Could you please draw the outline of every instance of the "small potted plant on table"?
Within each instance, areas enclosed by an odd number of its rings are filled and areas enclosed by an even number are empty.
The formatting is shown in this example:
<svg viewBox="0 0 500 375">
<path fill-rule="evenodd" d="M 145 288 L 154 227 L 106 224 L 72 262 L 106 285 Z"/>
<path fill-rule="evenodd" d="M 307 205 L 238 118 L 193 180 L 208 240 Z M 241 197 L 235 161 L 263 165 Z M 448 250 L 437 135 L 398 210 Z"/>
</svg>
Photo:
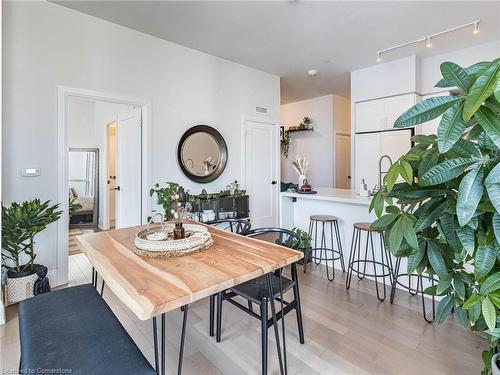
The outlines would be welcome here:
<svg viewBox="0 0 500 375">
<path fill-rule="evenodd" d="M 8 207 L 2 206 L 2 253 L 3 265 L 7 270 L 7 302 L 14 303 L 33 296 L 33 286 L 38 277 L 34 265 L 36 255 L 34 251 L 34 237 L 39 233 L 46 229 L 49 224 L 56 221 L 60 218 L 62 211 L 58 210 L 59 204 L 50 206 L 50 201 L 42 202 L 38 199 L 20 203 L 14 202 Z"/>
</svg>

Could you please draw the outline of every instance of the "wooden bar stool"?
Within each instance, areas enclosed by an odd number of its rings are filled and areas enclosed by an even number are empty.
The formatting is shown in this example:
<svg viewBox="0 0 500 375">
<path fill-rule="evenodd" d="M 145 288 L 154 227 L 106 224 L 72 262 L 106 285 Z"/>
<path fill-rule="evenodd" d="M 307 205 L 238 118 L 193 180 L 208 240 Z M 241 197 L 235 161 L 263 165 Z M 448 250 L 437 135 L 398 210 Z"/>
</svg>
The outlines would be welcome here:
<svg viewBox="0 0 500 375">
<path fill-rule="evenodd" d="M 393 284 L 392 278 L 393 274 L 392 260 L 389 253 L 384 245 L 383 233 L 371 228 L 371 223 L 366 222 L 354 223 L 354 227 L 346 283 L 346 289 L 350 289 L 353 271 L 361 281 L 365 276 L 373 277 L 375 282 L 377 297 L 380 301 L 384 301 L 386 297 L 386 289 L 385 278 L 389 277 L 390 286 Z M 366 243 L 364 257 L 361 253 L 361 238 L 364 231 L 366 234 Z M 373 238 L 373 233 L 378 234 L 380 243 L 380 251 L 375 250 Z M 382 297 L 379 288 L 379 279 L 382 279 L 383 285 L 383 292 Z M 367 272 L 367 265 L 372 266 Z M 371 247 L 371 252 L 368 251 Z M 377 252 L 379 256 L 377 257 Z"/>
<path fill-rule="evenodd" d="M 329 215 L 310 215 L 309 231 L 308 232 L 311 238 L 314 230 L 314 247 L 307 249 L 304 259 L 304 273 L 306 273 L 307 265 L 309 259 L 314 260 L 316 264 L 320 264 L 322 260 L 325 260 L 326 266 L 327 277 L 329 281 L 333 281 L 335 276 L 335 268 L 334 266 L 335 260 L 340 260 L 342 271 L 345 272 L 344 258 L 337 217 Z M 330 229 L 331 247 L 327 247 L 326 238 L 325 224 L 330 224 Z M 317 246 L 318 240 L 318 223 L 321 223 L 321 238 L 320 247 Z M 331 278 L 328 265 L 331 261 L 332 273 Z M 334 235 L 336 240 L 337 248 L 334 248 Z M 319 250 L 319 256 L 316 254 Z"/>
</svg>

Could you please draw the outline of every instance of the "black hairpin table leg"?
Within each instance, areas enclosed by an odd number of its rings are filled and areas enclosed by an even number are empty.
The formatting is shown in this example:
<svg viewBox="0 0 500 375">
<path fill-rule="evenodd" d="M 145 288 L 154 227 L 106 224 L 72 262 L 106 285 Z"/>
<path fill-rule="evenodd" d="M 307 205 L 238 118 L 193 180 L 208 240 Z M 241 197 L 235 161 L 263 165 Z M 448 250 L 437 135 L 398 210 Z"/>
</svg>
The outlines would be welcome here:
<svg viewBox="0 0 500 375">
<path fill-rule="evenodd" d="M 279 333 L 277 322 L 275 302 L 273 297 L 274 295 L 271 277 L 271 272 L 266 275 L 268 287 L 268 298 L 271 304 L 271 309 L 273 325 L 275 336 L 277 349 L 280 368 L 280 375 L 287 375 L 286 358 L 286 343 L 284 325 L 284 319 L 282 322 L 284 351 L 282 355 Z M 280 300 L 283 301 L 283 293 L 281 277 L 281 269 L 280 271 Z M 281 317 L 283 320 L 284 315 L 282 310 Z"/>
</svg>

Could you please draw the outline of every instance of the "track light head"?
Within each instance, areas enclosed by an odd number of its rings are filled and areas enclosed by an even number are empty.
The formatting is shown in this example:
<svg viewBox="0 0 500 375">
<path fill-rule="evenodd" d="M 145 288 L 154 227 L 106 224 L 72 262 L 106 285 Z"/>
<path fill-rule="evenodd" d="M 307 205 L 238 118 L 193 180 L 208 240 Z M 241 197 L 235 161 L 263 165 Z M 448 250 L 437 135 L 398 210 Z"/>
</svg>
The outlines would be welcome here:
<svg viewBox="0 0 500 375">
<path fill-rule="evenodd" d="M 381 57 L 381 53 L 379 52 L 377 52 L 377 62 L 381 62 L 382 58 Z"/>
<path fill-rule="evenodd" d="M 432 46 L 432 41 L 430 36 L 428 37 L 426 37 L 426 46 L 427 48 L 431 48 Z"/>
<path fill-rule="evenodd" d="M 479 32 L 479 22 L 481 21 L 478 21 L 474 22 L 474 27 L 473 34 L 478 34 Z"/>
</svg>

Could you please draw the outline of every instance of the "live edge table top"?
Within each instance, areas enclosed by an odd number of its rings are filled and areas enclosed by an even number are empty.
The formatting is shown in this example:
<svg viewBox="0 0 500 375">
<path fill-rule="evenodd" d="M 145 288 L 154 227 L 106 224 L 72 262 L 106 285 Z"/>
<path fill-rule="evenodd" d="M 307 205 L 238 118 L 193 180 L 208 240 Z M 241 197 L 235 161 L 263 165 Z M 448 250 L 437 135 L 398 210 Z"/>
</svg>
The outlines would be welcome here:
<svg viewBox="0 0 500 375">
<path fill-rule="evenodd" d="M 144 226 L 133 227 L 81 235 L 77 238 L 90 262 L 116 296 L 141 319 L 145 320 L 188 304 L 270 272 L 299 260 L 304 256 L 301 252 L 260 240 L 239 235 L 208 226 L 214 242 L 209 249 L 183 257 L 156 258 L 140 256 L 135 253 L 134 239 L 137 232 L 145 228 Z"/>
</svg>

